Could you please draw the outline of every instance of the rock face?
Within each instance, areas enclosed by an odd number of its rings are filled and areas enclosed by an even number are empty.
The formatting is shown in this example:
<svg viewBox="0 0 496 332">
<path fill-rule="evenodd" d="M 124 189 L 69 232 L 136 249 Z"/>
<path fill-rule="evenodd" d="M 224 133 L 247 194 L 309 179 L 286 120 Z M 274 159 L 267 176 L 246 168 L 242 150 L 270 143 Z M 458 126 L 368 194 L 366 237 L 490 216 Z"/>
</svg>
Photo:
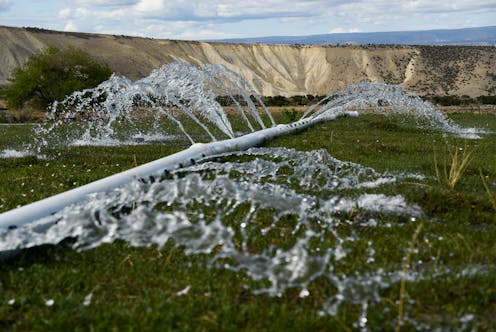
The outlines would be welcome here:
<svg viewBox="0 0 496 332">
<path fill-rule="evenodd" d="M 123 36 L 60 32 L 40 29 L 0 27 L 0 85 L 5 85 L 13 69 L 22 65 L 31 55 L 48 46 L 64 47 L 75 46 L 87 52 L 100 61 L 106 63 L 118 74 L 135 80 L 148 75 L 152 69 L 175 60 L 181 60 L 200 65 L 206 63 L 222 64 L 239 73 L 263 95 L 323 95 L 362 80 L 377 80 L 401 85 L 406 89 L 420 95 L 433 94 L 467 95 L 472 97 L 495 94 L 496 90 L 496 47 L 446 46 L 402 46 L 380 45 L 358 46 L 307 46 L 219 43 L 165 40 Z"/>
</svg>

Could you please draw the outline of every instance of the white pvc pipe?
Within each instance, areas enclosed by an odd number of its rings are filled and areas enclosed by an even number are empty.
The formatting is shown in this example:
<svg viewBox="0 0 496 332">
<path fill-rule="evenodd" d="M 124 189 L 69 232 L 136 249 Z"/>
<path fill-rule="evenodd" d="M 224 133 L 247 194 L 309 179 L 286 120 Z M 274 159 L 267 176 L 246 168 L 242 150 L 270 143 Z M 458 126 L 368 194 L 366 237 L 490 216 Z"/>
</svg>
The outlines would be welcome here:
<svg viewBox="0 0 496 332">
<path fill-rule="evenodd" d="M 195 164 L 208 157 L 228 152 L 244 150 L 261 144 L 276 137 L 293 133 L 324 121 L 333 120 L 339 117 L 348 116 L 357 117 L 358 112 L 342 112 L 325 116 L 321 116 L 311 119 L 305 119 L 286 125 L 280 125 L 248 134 L 240 137 L 209 143 L 197 143 L 187 149 L 168 156 L 82 186 L 47 198 L 0 214 L 0 229 L 14 229 L 51 215 L 70 205 L 83 201 L 92 193 L 109 191 L 139 178 L 144 178 L 168 170 L 172 170 Z"/>
</svg>

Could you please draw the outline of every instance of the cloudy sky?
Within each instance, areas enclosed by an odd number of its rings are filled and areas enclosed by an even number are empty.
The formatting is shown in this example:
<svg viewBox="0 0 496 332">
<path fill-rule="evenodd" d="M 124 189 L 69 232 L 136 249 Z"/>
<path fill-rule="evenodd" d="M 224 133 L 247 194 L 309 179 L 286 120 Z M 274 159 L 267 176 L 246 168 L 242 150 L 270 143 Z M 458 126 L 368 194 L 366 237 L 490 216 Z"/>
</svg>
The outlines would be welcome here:
<svg viewBox="0 0 496 332">
<path fill-rule="evenodd" d="M 201 1 L 183 0 L 0 0 L 0 25 L 38 27 L 59 30 L 134 35 L 157 38 L 188 39 L 204 39 L 317 34 L 340 32 L 363 32 L 444 29 L 496 25 L 496 0 L 418 0 L 414 1 L 404 0 L 305 0 L 301 1 L 287 0 L 205 0 Z"/>
</svg>

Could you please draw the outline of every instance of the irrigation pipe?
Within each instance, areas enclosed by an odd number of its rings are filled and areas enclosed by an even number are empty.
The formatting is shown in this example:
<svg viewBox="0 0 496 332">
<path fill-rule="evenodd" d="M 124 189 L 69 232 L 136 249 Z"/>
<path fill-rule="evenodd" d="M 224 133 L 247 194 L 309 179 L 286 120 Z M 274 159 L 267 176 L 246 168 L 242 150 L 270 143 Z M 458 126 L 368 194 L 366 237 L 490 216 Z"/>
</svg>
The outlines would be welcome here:
<svg viewBox="0 0 496 332">
<path fill-rule="evenodd" d="M 339 112 L 327 115 L 324 114 L 315 118 L 306 118 L 290 124 L 281 125 L 261 130 L 236 138 L 208 143 L 196 143 L 187 149 L 168 156 L 82 186 L 47 198 L 0 214 L 0 229 L 14 229 L 52 215 L 70 205 L 84 201 L 90 194 L 109 191 L 139 178 L 145 178 L 167 170 L 172 170 L 200 163 L 206 158 L 228 152 L 245 150 L 251 147 L 258 146 L 277 137 L 294 133 L 325 121 L 330 121 L 340 117 L 358 117 L 358 112 Z"/>
</svg>

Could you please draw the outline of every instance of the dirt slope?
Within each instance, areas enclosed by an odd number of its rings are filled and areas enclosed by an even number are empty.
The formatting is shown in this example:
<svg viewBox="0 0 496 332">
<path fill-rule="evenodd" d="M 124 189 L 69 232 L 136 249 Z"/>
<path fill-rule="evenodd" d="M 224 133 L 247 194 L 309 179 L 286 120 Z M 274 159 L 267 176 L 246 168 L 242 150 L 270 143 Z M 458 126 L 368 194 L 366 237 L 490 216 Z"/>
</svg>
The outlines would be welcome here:
<svg viewBox="0 0 496 332">
<path fill-rule="evenodd" d="M 122 36 L 59 32 L 46 30 L 0 27 L 0 85 L 5 85 L 12 70 L 23 64 L 30 55 L 47 46 L 66 47 L 70 45 L 80 48 L 109 65 L 116 73 L 135 79 L 146 76 L 153 69 L 177 59 L 196 64 L 213 63 L 222 64 L 239 73 L 263 95 L 325 94 L 361 80 L 376 80 L 399 84 L 418 94 L 443 94 L 476 96 L 494 94 L 496 89 L 496 47 L 441 46 L 304 46 L 214 43 L 166 40 Z"/>
</svg>

